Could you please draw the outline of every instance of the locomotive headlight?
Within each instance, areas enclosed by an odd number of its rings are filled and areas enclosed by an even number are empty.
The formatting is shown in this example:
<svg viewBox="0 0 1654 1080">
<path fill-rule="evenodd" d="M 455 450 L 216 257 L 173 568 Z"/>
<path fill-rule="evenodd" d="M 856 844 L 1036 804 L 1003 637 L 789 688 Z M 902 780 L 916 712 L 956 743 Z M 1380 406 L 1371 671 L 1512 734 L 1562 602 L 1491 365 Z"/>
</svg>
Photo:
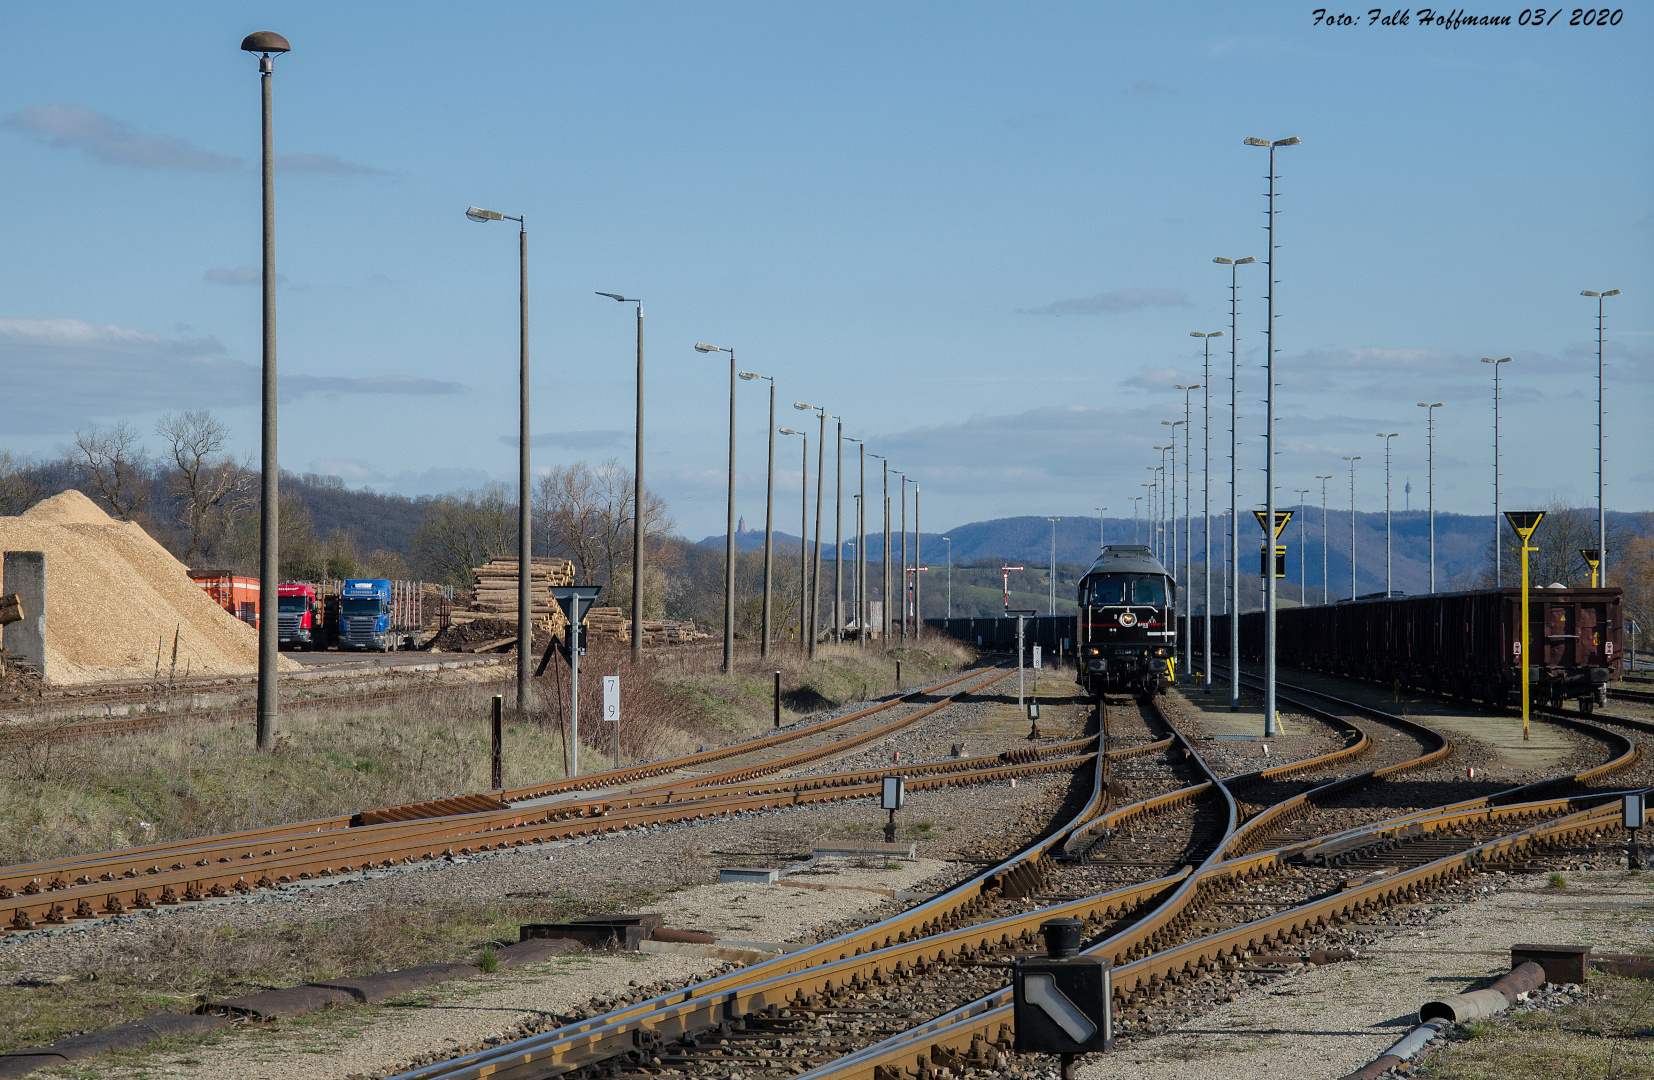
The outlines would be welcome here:
<svg viewBox="0 0 1654 1080">
<path fill-rule="evenodd" d="M 1166 647 L 1157 647 L 1154 651 L 1155 656 L 1160 657 L 1165 657 L 1170 655 L 1170 649 Z"/>
<path fill-rule="evenodd" d="M 1085 652 L 1087 656 L 1096 656 L 1101 654 L 1101 647 L 1093 645 L 1086 647 Z"/>
</svg>

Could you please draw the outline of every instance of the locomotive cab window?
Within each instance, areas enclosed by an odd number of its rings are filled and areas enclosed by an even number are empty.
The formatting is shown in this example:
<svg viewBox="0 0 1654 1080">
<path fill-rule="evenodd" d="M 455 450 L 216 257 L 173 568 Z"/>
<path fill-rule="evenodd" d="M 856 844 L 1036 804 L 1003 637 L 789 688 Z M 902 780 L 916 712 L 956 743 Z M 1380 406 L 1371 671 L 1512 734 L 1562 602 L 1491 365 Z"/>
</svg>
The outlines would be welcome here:
<svg viewBox="0 0 1654 1080">
<path fill-rule="evenodd" d="M 1164 579 L 1158 576 L 1127 574 L 1099 576 L 1091 581 L 1089 596 L 1085 603 L 1095 606 L 1131 604 L 1163 606 L 1167 603 Z"/>
</svg>

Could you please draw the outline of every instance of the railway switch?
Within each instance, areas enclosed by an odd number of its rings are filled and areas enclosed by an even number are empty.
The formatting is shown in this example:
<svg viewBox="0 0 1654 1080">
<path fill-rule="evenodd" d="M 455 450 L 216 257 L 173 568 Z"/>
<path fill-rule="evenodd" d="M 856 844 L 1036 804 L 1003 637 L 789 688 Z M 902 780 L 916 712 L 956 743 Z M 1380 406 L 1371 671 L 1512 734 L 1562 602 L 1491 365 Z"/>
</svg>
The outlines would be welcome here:
<svg viewBox="0 0 1654 1080">
<path fill-rule="evenodd" d="M 1064 1079 L 1075 1076 L 1078 1055 L 1112 1050 L 1112 961 L 1103 957 L 1078 955 L 1085 924 L 1076 919 L 1060 918 L 1044 921 L 1039 929 L 1046 942 L 1047 957 L 1017 961 L 1013 977 L 1015 1044 L 1016 1052 L 1060 1055 Z"/>
</svg>

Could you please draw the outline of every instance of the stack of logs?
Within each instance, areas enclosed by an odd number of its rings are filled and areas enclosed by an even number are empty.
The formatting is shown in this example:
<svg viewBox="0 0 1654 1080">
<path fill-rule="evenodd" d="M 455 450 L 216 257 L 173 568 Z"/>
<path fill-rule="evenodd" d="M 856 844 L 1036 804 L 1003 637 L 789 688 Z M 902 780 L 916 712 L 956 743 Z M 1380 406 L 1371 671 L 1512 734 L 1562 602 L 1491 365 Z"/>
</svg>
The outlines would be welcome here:
<svg viewBox="0 0 1654 1080">
<path fill-rule="evenodd" d="M 468 612 L 455 612 L 450 618 L 455 624 L 480 618 L 505 618 L 514 620 L 518 613 L 518 559 L 497 558 L 474 569 L 475 583 L 474 600 Z M 564 559 L 536 557 L 531 562 L 531 619 L 554 634 L 562 631 L 567 622 L 550 593 L 551 586 L 565 586 L 573 583 L 574 573 L 573 563 Z"/>
<path fill-rule="evenodd" d="M 585 622 L 588 637 L 609 636 L 624 644 L 629 644 L 631 640 L 630 622 L 623 614 L 620 607 L 594 607 L 588 610 Z"/>
<path fill-rule="evenodd" d="M 589 637 L 611 636 L 620 643 L 631 644 L 631 621 L 619 607 L 594 607 L 587 613 L 586 626 Z M 644 646 L 662 646 L 689 642 L 697 636 L 693 622 L 688 620 L 646 620 L 642 624 Z"/>
</svg>

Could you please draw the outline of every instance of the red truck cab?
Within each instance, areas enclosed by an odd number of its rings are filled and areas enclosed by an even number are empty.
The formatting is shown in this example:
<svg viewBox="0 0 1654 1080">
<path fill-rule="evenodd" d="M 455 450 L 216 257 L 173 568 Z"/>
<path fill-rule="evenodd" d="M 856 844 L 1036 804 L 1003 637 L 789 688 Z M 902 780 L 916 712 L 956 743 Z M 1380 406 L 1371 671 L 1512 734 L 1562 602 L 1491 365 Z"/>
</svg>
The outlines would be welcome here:
<svg viewBox="0 0 1654 1080">
<path fill-rule="evenodd" d="M 283 583 L 278 586 L 278 646 L 319 650 L 326 649 L 328 644 L 324 633 L 323 602 L 315 586 L 305 583 Z"/>
</svg>

